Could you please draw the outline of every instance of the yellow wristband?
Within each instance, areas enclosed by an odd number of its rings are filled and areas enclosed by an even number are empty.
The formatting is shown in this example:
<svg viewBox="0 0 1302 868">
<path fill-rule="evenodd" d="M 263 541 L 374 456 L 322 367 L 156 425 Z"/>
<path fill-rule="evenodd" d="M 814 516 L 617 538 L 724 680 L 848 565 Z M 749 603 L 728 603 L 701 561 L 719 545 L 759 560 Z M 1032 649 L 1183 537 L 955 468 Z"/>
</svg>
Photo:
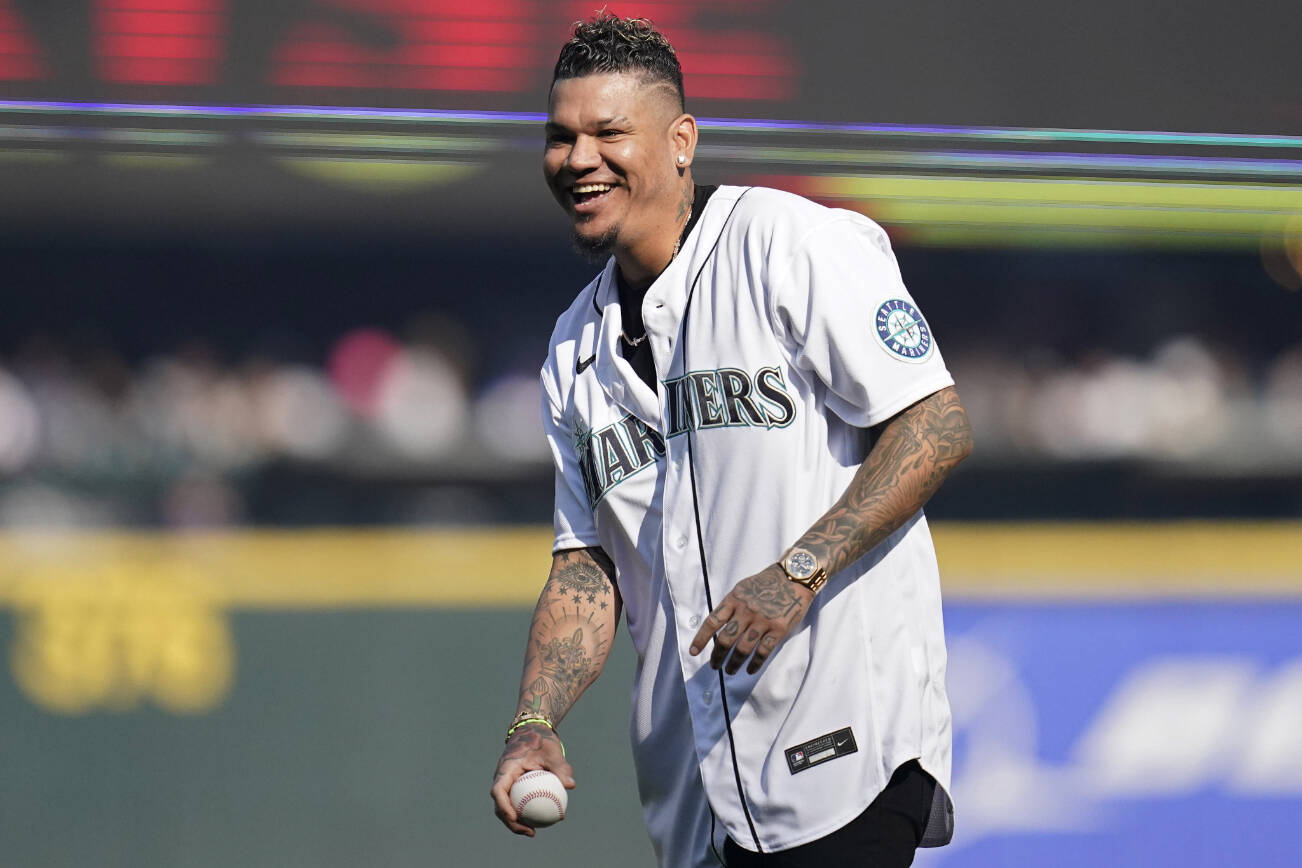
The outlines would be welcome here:
<svg viewBox="0 0 1302 868">
<path fill-rule="evenodd" d="M 505 741 L 509 742 L 509 740 L 516 730 L 526 725 L 533 723 L 538 723 L 547 726 L 556 735 L 555 727 L 550 721 L 543 717 L 529 717 L 517 721 L 507 730 Z M 565 757 L 566 753 L 564 745 L 557 733 L 557 739 L 561 746 L 562 752 L 562 756 Z"/>
<path fill-rule="evenodd" d="M 528 724 L 537 723 L 544 725 L 555 732 L 555 728 L 553 724 L 544 717 L 527 717 L 517 721 L 507 730 L 506 737 L 509 741 L 510 736 L 518 729 Z"/>
</svg>

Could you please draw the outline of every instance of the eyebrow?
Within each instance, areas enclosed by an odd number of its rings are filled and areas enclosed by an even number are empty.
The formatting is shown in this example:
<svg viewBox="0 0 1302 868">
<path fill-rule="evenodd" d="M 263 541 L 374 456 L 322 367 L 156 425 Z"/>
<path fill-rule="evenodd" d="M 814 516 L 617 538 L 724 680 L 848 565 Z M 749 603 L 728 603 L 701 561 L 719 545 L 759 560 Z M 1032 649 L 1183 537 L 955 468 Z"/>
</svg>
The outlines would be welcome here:
<svg viewBox="0 0 1302 868">
<path fill-rule="evenodd" d="M 590 126 L 599 129 L 614 126 L 620 127 L 628 125 L 629 119 L 625 116 L 606 118 L 599 119 L 591 123 Z M 569 131 L 569 127 L 551 120 L 545 122 L 544 129 L 546 132 Z"/>
</svg>

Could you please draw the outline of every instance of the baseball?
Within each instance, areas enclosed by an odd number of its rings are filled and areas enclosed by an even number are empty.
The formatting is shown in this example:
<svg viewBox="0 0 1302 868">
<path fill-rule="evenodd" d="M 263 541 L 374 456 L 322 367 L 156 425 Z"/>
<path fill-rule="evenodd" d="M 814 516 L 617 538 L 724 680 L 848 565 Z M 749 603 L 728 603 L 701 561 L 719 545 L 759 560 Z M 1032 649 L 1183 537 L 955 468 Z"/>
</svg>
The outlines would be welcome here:
<svg viewBox="0 0 1302 868">
<path fill-rule="evenodd" d="M 568 801 L 568 795 L 559 778 L 549 771 L 534 770 L 521 775 L 510 788 L 510 800 L 521 822 L 532 827 L 541 828 L 557 823 L 564 818 Z"/>
</svg>

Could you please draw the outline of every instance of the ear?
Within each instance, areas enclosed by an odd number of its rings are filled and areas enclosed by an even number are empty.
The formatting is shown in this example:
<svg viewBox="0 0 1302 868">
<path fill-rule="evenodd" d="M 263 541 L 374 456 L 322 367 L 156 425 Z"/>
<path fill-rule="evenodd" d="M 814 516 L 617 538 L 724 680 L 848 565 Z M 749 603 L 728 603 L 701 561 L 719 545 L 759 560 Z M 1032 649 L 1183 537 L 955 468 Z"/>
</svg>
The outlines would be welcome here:
<svg viewBox="0 0 1302 868">
<path fill-rule="evenodd" d="M 669 130 L 671 153 L 675 162 L 675 167 L 682 174 L 692 165 L 698 138 L 698 130 L 696 120 L 691 114 L 681 114 L 672 123 Z"/>
</svg>

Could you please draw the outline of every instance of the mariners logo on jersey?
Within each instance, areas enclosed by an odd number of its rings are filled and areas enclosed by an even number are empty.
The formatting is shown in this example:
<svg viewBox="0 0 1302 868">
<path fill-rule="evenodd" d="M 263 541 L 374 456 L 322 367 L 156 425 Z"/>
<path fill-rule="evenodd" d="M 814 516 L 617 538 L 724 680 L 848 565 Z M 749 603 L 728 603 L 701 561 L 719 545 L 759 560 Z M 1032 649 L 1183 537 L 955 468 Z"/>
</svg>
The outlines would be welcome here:
<svg viewBox="0 0 1302 868">
<path fill-rule="evenodd" d="M 929 357 L 933 346 L 932 336 L 926 320 L 911 302 L 900 299 L 892 299 L 885 302 L 878 308 L 875 318 L 875 332 L 881 345 L 887 352 L 900 359 L 911 362 L 920 362 Z"/>
</svg>

